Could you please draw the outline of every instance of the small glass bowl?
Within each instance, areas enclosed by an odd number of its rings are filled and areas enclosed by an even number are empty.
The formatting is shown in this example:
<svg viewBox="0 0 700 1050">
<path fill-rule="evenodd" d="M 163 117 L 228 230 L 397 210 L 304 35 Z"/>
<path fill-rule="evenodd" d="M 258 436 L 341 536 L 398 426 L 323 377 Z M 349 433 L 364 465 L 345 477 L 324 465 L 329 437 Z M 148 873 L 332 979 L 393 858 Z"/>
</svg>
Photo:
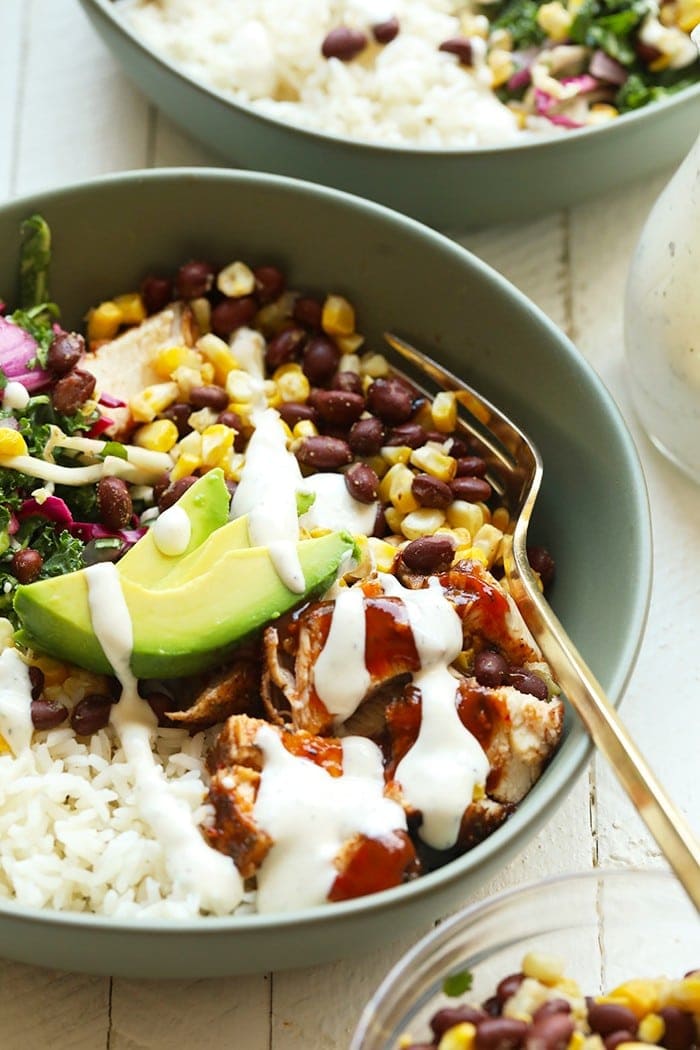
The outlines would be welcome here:
<svg viewBox="0 0 700 1050">
<path fill-rule="evenodd" d="M 631 978 L 679 977 L 700 966 L 700 918 L 675 877 L 663 871 L 598 870 L 548 879 L 508 891 L 468 907 L 436 927 L 397 963 L 366 1006 L 349 1050 L 398 1050 L 400 1037 L 408 1034 L 416 1042 L 430 1042 L 429 1020 L 438 1009 L 464 1002 L 479 1003 L 492 995 L 502 977 L 520 970 L 524 954 L 531 951 L 555 955 L 565 959 L 565 975 L 576 980 L 584 994 L 597 995 Z M 474 979 L 470 990 L 458 998 L 449 998 L 442 992 L 444 979 L 468 970 Z"/>
</svg>

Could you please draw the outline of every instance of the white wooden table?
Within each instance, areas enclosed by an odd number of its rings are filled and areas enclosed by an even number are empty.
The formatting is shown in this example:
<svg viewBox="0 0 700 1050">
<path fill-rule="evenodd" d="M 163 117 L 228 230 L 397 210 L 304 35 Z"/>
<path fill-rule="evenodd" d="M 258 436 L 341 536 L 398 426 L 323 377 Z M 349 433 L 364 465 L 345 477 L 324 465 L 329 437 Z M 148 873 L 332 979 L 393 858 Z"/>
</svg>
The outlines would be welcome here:
<svg viewBox="0 0 700 1050">
<path fill-rule="evenodd" d="M 700 620 L 700 491 L 657 454 L 632 417 L 624 376 L 622 341 L 622 292 L 630 255 L 643 221 L 667 176 L 536 222 L 468 237 L 464 243 L 509 277 L 566 331 L 608 385 L 633 431 L 646 473 L 652 505 L 656 570 L 650 617 L 643 650 L 621 710 L 650 763 L 700 833 L 700 780 L 696 761 L 700 752 L 700 648 L 696 639 Z M 413 938 L 405 936 L 390 947 L 357 960 L 321 968 L 232 979 L 157 982 L 68 975 L 0 960 L 0 1047 L 4 1050 L 191 1050 L 343 1050 L 367 996 Z M 3 42 L 0 81 L 0 200 L 110 171 L 150 166 L 221 163 L 176 130 L 132 88 L 94 35 L 75 0 L 0 0 Z M 540 876 L 600 865 L 658 866 L 663 862 L 634 811 L 601 761 L 594 761 L 552 820 L 518 859 L 483 889 L 483 895 Z"/>
</svg>

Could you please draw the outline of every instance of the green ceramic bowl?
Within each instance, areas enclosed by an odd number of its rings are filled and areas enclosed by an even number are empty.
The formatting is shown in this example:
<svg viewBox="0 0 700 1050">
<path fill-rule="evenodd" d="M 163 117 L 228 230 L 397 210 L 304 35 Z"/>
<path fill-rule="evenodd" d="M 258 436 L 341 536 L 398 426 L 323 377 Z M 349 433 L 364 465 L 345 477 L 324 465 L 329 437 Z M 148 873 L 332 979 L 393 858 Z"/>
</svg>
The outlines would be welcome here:
<svg viewBox="0 0 700 1050">
<path fill-rule="evenodd" d="M 273 176 L 201 169 L 169 170 L 113 176 L 0 206 L 0 293 L 10 304 L 14 300 L 19 222 L 39 210 L 52 226 L 54 246 L 52 295 L 63 307 L 65 323 L 79 324 L 88 305 L 134 286 L 149 269 L 171 270 L 187 257 L 206 257 L 223 264 L 234 258 L 277 263 L 288 272 L 290 285 L 319 291 L 332 289 L 351 298 L 370 347 L 382 349 L 382 331 L 392 329 L 433 352 L 513 415 L 539 445 L 544 459 L 544 482 L 532 535 L 555 552 L 559 569 L 552 604 L 614 701 L 620 698 L 640 644 L 648 603 L 651 568 L 650 528 L 645 486 L 633 443 L 608 393 L 575 349 L 549 320 L 495 272 L 446 238 L 382 207 L 332 191 Z M 267 970 L 316 963 L 369 949 L 412 927 L 422 928 L 468 900 L 472 892 L 520 851 L 561 802 L 591 753 L 584 731 L 571 719 L 560 751 L 516 813 L 493 835 L 467 855 L 416 881 L 380 895 L 292 914 L 188 921 L 117 921 L 28 910 L 5 903 L 0 906 L 0 956 L 83 971 L 153 976 L 203 976 Z"/>
<path fill-rule="evenodd" d="M 528 218 L 600 195 L 630 180 L 644 178 L 682 159 L 697 135 L 700 124 L 700 84 L 662 102 L 619 118 L 607 125 L 570 132 L 535 142 L 466 150 L 386 148 L 301 129 L 264 116 L 190 76 L 139 42 L 111 0 L 80 0 L 88 16 L 129 77 L 169 117 L 234 165 L 302 178 L 355 193 L 397 209 L 441 229 L 457 231 Z"/>
</svg>

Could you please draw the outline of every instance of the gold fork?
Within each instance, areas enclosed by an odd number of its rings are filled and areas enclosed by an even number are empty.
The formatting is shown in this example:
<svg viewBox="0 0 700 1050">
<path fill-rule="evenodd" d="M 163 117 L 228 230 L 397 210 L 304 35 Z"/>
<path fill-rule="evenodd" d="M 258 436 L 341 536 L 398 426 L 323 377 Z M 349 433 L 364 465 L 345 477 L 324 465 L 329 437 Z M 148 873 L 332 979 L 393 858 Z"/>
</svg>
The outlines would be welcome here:
<svg viewBox="0 0 700 1050">
<path fill-rule="evenodd" d="M 597 748 L 602 752 L 699 912 L 700 908 L 700 843 L 644 759 L 603 690 L 543 596 L 526 554 L 527 529 L 541 483 L 543 468 L 538 450 L 515 424 L 484 397 L 435 361 L 392 333 L 384 333 L 388 345 L 421 376 L 442 389 L 455 392 L 461 408 L 458 425 L 479 443 L 489 468 L 488 478 L 499 495 L 504 499 L 515 522 L 514 532 L 504 550 L 504 569 L 512 595 L 526 623 L 565 694 Z"/>
</svg>

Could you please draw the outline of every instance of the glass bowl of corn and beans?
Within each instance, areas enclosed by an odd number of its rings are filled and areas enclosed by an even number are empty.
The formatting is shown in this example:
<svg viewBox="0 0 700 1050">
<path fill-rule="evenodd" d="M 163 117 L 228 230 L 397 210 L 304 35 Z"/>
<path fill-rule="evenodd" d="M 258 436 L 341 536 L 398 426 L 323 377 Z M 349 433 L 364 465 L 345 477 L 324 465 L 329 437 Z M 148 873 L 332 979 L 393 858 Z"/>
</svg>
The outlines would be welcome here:
<svg viewBox="0 0 700 1050">
<path fill-rule="evenodd" d="M 700 1044 L 700 919 L 675 878 L 663 871 L 597 870 L 553 878 L 517 888 L 474 904 L 439 925 L 397 963 L 366 1006 L 351 1044 L 351 1050 L 640 1050 L 656 1045 L 671 1050 L 692 1050 Z"/>
</svg>

